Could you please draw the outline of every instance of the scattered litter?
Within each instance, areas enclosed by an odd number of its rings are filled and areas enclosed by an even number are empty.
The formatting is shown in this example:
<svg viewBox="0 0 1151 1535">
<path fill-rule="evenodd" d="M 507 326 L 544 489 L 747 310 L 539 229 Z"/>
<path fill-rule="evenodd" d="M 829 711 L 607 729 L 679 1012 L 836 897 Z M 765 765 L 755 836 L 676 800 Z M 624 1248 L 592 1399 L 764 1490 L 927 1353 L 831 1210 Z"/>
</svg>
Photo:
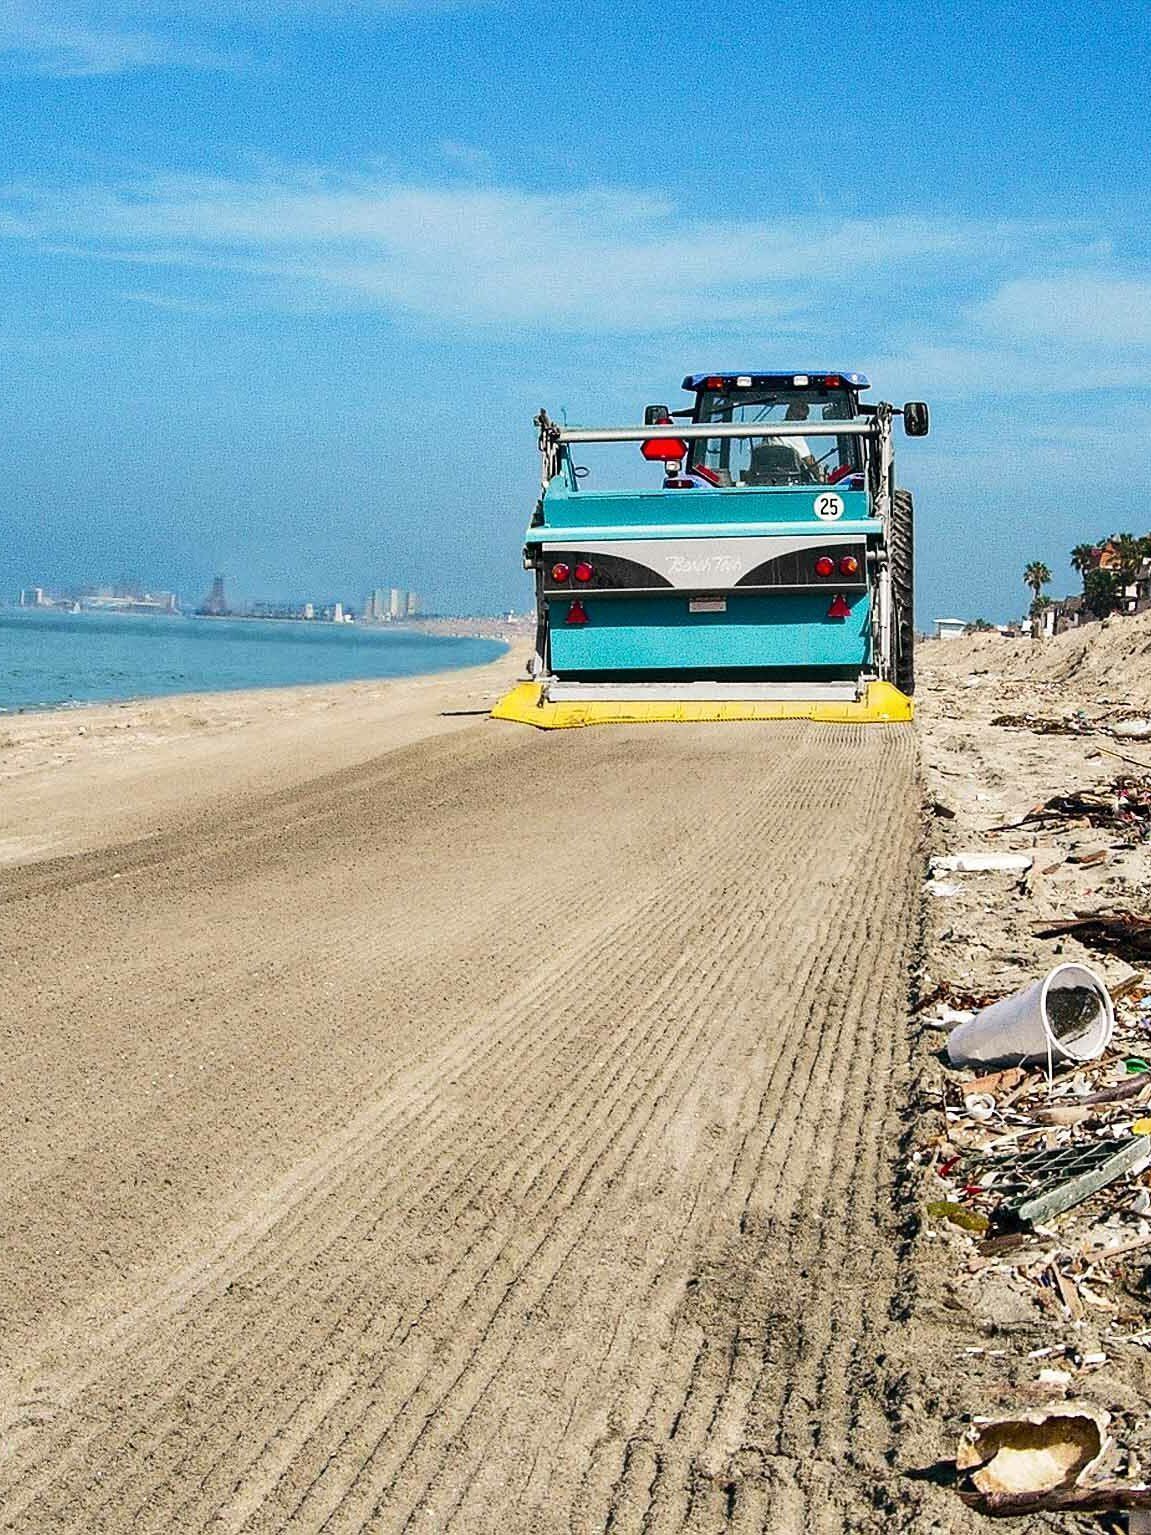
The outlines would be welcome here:
<svg viewBox="0 0 1151 1535">
<path fill-rule="evenodd" d="M 968 1094 L 983 1093 L 995 1095 L 1007 1094 L 1027 1080 L 1027 1073 L 1019 1067 L 1011 1067 L 1004 1070 L 990 1073 L 973 1079 L 965 1084 L 965 1090 Z M 944 1013 L 952 1013 L 951 1022 L 965 1022 L 975 1015 L 971 1013 L 961 1013 L 945 1008 Z"/>
<path fill-rule="evenodd" d="M 925 883 L 924 889 L 930 894 L 938 898 L 946 898 L 953 897 L 961 893 L 962 888 L 958 883 L 930 880 Z"/>
<path fill-rule="evenodd" d="M 972 1210 L 957 1202 L 946 1200 L 930 1201 L 926 1207 L 926 1213 L 932 1220 L 942 1220 L 969 1232 L 982 1233 L 988 1230 L 990 1223 L 988 1216 Z"/>
<path fill-rule="evenodd" d="M 1074 1377 L 1070 1371 L 1049 1368 L 1040 1371 L 1037 1380 L 1037 1384 L 1062 1389 L 1066 1389 L 1072 1382 Z"/>
<path fill-rule="evenodd" d="M 1113 1007 L 1105 986 L 1093 972 L 1082 966 L 1064 963 L 1024 989 L 983 1009 L 970 1022 L 958 1025 L 948 1038 L 948 1054 L 951 1065 L 979 1065 L 1065 1058 L 1083 1062 L 1100 1056 L 1109 1043 L 1114 1023 Z"/>
<path fill-rule="evenodd" d="M 1077 735 L 1089 735 L 1095 733 L 1095 727 L 1079 716 L 1061 717 L 1049 717 L 1026 714 L 1019 715 L 1005 714 L 997 716 L 990 721 L 991 726 L 1016 729 L 1026 729 L 1038 734 Z"/>
<path fill-rule="evenodd" d="M 942 872 L 978 873 L 993 872 L 1024 873 L 1031 869 L 1034 861 L 1033 855 L 1022 853 L 989 853 L 975 851 L 961 854 L 937 856 L 931 859 L 931 873 Z"/>
<path fill-rule="evenodd" d="M 970 1482 L 978 1492 L 986 1494 L 1042 1493 L 1078 1486 L 1103 1459 L 1109 1448 L 1109 1413 L 1083 1404 L 1062 1404 L 1056 1407 L 1015 1415 L 976 1419 L 962 1437 L 955 1460 L 959 1472 L 971 1472 Z"/>
<path fill-rule="evenodd" d="M 1037 924 L 1035 936 L 1041 938 L 1051 938 L 1071 935 L 1086 946 L 1128 959 L 1133 956 L 1142 960 L 1151 960 L 1151 919 L 1125 910 L 1085 914 L 1064 922 Z"/>
<path fill-rule="evenodd" d="M 1095 1140 L 986 1161 L 981 1165 L 996 1173 L 995 1189 L 999 1199 L 995 1217 L 1000 1223 L 1033 1226 L 1052 1219 L 1108 1185 L 1151 1154 L 1151 1136 L 1137 1136 L 1123 1141 Z M 980 1184 L 987 1186 L 981 1170 Z"/>
<path fill-rule="evenodd" d="M 974 1093 L 965 1096 L 964 1104 L 968 1117 L 977 1122 L 987 1122 L 995 1115 L 997 1106 L 995 1098 L 990 1093 Z"/>
<path fill-rule="evenodd" d="M 1069 853 L 1067 859 L 1069 863 L 1084 867 L 1091 867 L 1103 864 L 1110 860 L 1110 850 L 1106 848 L 1097 848 L 1089 851 Z"/>
<path fill-rule="evenodd" d="M 1069 823 L 1084 822 L 1092 827 L 1112 829 L 1133 843 L 1151 836 L 1151 778 L 1122 776 L 1103 789 L 1082 789 L 1054 796 L 1034 807 L 1016 820 L 989 829 L 995 833 L 1027 827 L 1047 827 Z"/>
<path fill-rule="evenodd" d="M 1114 738 L 1122 740 L 1151 740 L 1151 719 L 1142 718 L 1123 721 L 1110 726 L 1109 732 Z"/>
</svg>

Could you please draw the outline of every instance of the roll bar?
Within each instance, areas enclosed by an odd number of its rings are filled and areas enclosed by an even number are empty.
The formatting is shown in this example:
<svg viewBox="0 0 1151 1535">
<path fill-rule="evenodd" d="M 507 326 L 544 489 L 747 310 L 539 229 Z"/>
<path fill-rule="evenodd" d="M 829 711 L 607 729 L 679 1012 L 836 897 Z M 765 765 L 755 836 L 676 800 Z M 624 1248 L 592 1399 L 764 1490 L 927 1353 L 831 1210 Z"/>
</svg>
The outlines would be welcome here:
<svg viewBox="0 0 1151 1535">
<path fill-rule="evenodd" d="M 679 424 L 672 422 L 649 426 L 634 426 L 607 428 L 574 428 L 547 422 L 554 432 L 549 439 L 557 443 L 624 442 L 664 439 L 694 440 L 722 438 L 844 436 L 877 437 L 880 431 L 872 420 L 854 418 L 840 421 Z M 541 420 L 541 437 L 545 429 Z"/>
</svg>

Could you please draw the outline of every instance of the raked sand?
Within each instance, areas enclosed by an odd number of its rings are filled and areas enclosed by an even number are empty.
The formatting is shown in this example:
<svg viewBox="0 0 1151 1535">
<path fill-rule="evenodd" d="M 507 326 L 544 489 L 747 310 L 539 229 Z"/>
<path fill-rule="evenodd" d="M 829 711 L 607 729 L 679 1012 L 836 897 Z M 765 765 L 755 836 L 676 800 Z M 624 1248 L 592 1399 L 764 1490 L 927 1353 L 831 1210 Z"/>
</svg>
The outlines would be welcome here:
<svg viewBox="0 0 1151 1535">
<path fill-rule="evenodd" d="M 517 671 L 519 656 L 480 670 L 414 681 L 158 702 L 5 722 L 0 947 L 5 972 L 0 1117 L 0 1524 L 18 1533 L 460 1532 L 881 1531 L 945 1527 L 935 1510 L 968 1518 L 946 1493 L 895 1473 L 904 1259 L 893 1195 L 908 1061 L 907 990 L 918 903 L 919 804 L 913 731 L 801 724 L 645 727 L 543 733 L 475 716 Z"/>
</svg>

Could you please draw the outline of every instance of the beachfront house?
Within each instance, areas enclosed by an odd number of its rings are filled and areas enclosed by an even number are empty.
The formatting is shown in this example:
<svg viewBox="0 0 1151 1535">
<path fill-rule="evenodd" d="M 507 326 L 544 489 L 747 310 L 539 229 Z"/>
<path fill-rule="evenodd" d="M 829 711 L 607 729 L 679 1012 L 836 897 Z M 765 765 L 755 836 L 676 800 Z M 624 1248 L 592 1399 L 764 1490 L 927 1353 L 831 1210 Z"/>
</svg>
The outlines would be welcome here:
<svg viewBox="0 0 1151 1535">
<path fill-rule="evenodd" d="M 936 639 L 954 639 L 963 637 L 966 631 L 967 621 L 957 618 L 936 618 L 934 622 Z"/>
</svg>

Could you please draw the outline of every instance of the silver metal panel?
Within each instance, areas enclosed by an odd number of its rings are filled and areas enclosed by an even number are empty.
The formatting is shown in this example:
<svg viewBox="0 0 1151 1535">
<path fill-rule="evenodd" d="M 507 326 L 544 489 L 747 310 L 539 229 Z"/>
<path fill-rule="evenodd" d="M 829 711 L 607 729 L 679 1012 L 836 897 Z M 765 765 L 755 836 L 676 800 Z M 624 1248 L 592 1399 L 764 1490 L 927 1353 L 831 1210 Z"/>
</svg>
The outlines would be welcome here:
<svg viewBox="0 0 1151 1535">
<path fill-rule="evenodd" d="M 855 682 L 710 682 L 706 681 L 642 683 L 633 682 L 595 683 L 568 681 L 552 678 L 546 685 L 547 700 L 551 702 L 690 702 L 797 701 L 855 701 L 861 694 Z"/>
</svg>

